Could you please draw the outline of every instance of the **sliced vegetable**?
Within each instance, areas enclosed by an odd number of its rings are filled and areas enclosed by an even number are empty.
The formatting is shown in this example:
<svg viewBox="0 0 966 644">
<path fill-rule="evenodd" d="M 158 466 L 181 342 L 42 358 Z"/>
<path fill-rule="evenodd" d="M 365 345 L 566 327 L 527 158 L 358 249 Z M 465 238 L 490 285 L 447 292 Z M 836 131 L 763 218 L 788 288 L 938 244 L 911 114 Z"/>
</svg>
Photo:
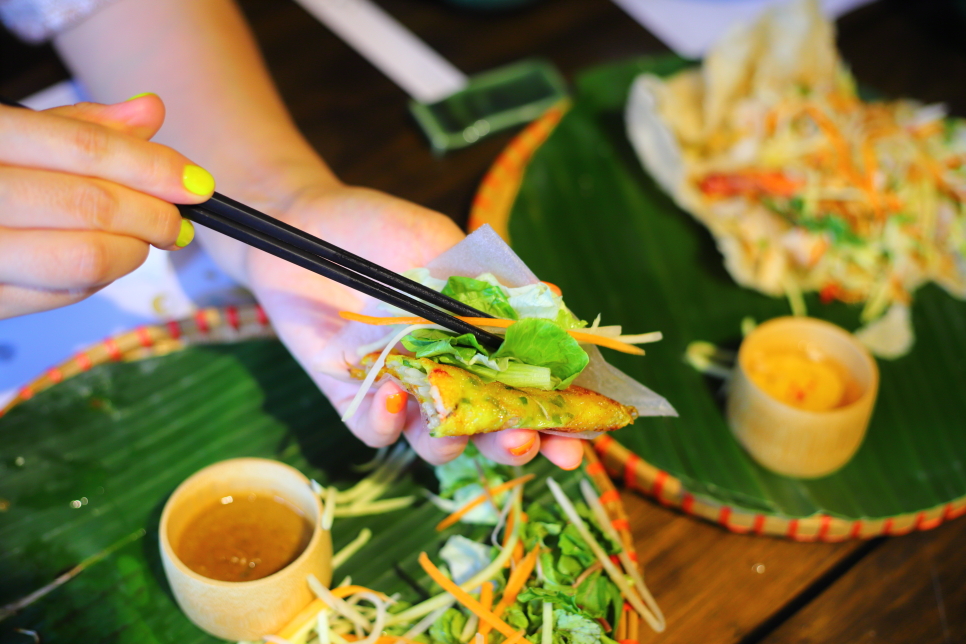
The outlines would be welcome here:
<svg viewBox="0 0 966 644">
<path fill-rule="evenodd" d="M 477 506 L 487 501 L 488 495 L 484 492 L 438 523 L 436 527 L 436 531 L 442 531 L 458 522 L 461 517 Z M 490 489 L 490 494 L 498 494 L 523 484 L 533 479 L 535 475 L 529 474 L 512 480 L 494 487 Z"/>
<path fill-rule="evenodd" d="M 428 320 L 417 317 L 383 317 L 369 316 L 347 311 L 342 311 L 338 314 L 345 319 L 371 325 L 382 326 L 405 324 L 418 324 L 427 325 L 422 328 L 441 328 L 430 324 Z M 580 342 L 598 345 L 625 353 L 637 355 L 644 355 L 643 350 L 626 343 L 614 339 L 596 335 L 588 332 L 572 330 L 566 332 Z M 462 320 L 473 325 L 488 328 L 508 328 L 513 325 L 513 321 L 490 318 L 476 318 L 457 316 Z M 655 337 L 647 334 L 648 338 Z"/>
</svg>

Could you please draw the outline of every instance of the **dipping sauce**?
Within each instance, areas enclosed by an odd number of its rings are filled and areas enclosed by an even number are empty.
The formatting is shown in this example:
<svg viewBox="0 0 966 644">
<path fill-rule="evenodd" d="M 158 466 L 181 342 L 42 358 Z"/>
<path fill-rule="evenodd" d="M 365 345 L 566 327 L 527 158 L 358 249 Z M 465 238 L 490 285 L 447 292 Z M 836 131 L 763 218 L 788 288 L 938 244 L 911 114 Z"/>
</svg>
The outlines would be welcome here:
<svg viewBox="0 0 966 644">
<path fill-rule="evenodd" d="M 280 570 L 295 560 L 306 549 L 313 532 L 313 526 L 295 506 L 278 496 L 243 493 L 224 497 L 203 510 L 188 523 L 174 548 L 177 555 L 186 566 L 196 573 L 215 580 L 235 582 L 252 581 L 266 577 Z"/>
<path fill-rule="evenodd" d="M 861 388 L 846 368 L 819 352 L 792 347 L 786 348 L 769 347 L 760 349 L 749 355 L 745 364 L 748 377 L 770 396 L 790 406 L 809 411 L 827 411 L 848 405 L 858 399 L 862 393 Z"/>
</svg>

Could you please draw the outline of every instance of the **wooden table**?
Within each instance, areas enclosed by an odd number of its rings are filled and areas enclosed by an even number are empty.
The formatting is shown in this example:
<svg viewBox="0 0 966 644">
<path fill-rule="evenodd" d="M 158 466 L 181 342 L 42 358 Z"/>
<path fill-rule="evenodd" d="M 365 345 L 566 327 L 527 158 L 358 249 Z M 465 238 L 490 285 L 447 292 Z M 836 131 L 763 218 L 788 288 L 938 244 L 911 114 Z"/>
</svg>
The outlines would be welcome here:
<svg viewBox="0 0 966 644">
<path fill-rule="evenodd" d="M 633 493 L 623 494 L 649 585 L 669 618 L 665 634 L 642 633 L 642 641 L 705 644 L 803 642 L 966 642 L 966 520 L 954 521 L 931 531 L 893 538 L 835 544 L 811 544 L 731 534 L 718 527 L 663 508 Z M 434 157 L 406 111 L 404 93 L 295 4 L 287 0 L 243 0 L 243 7 L 251 20 L 278 85 L 303 132 L 345 181 L 378 188 L 439 210 L 464 224 L 479 179 L 512 135 L 503 134 L 441 159 Z M 466 73 L 474 73 L 530 55 L 548 56 L 569 78 L 580 68 L 642 53 L 666 51 L 664 46 L 607 0 L 546 0 L 518 12 L 489 15 L 465 13 L 431 0 L 379 0 L 380 4 Z M 954 113 L 966 115 L 966 24 L 953 5 L 940 0 L 880 1 L 840 20 L 840 47 L 859 80 L 892 96 L 906 95 L 929 101 L 946 101 Z M 18 99 L 67 77 L 50 48 L 27 48 L 0 36 L 0 93 Z"/>
</svg>

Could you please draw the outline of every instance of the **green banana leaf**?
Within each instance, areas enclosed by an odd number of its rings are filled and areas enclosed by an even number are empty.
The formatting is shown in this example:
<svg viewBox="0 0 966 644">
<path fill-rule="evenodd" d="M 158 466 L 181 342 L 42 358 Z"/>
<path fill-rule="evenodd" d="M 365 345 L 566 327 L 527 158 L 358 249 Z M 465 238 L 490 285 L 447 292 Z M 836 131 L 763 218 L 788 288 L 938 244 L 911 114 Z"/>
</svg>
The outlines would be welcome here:
<svg viewBox="0 0 966 644">
<path fill-rule="evenodd" d="M 131 534 L 145 533 L 17 615 L 0 622 L 0 644 L 29 644 L 32 638 L 16 629 L 37 631 L 44 643 L 193 644 L 218 641 L 193 626 L 176 606 L 161 568 L 157 532 L 162 506 L 176 486 L 195 471 L 219 460 L 244 456 L 269 457 L 291 464 L 323 484 L 347 485 L 361 477 L 350 465 L 370 460 L 374 453 L 352 436 L 307 376 L 277 341 L 260 340 L 221 346 L 198 347 L 134 363 L 106 364 L 40 393 L 0 420 L 0 549 L 0 607 L 48 584 L 58 575 Z M 414 601 L 432 585 L 415 560 L 422 550 L 434 557 L 450 532 L 467 530 L 460 525 L 438 534 L 433 527 L 445 514 L 421 499 L 415 507 L 378 516 L 337 519 L 332 531 L 336 551 L 368 527 L 374 532 L 371 541 L 334 573 L 338 579 L 350 574 L 354 582 Z M 539 458 L 525 469 L 539 475 L 527 488 L 528 500 L 550 500 L 544 477 L 551 472 L 574 499 L 579 474 L 559 471 Z M 386 493 L 387 497 L 414 493 L 436 484 L 431 468 L 419 466 Z"/>
<path fill-rule="evenodd" d="M 640 358 L 607 352 L 608 360 L 668 398 L 680 413 L 680 418 L 643 418 L 614 436 L 646 461 L 680 479 L 688 491 L 720 503 L 759 513 L 797 517 L 823 513 L 850 519 L 887 517 L 932 508 L 966 495 L 966 305 L 934 285 L 916 292 L 912 319 L 918 338 L 912 354 L 894 361 L 879 361 L 881 380 L 879 398 L 865 442 L 854 459 L 838 473 L 809 482 L 771 474 L 752 461 L 731 436 L 723 417 L 720 383 L 703 377 L 682 361 L 687 344 L 698 339 L 736 348 L 740 340 L 740 322 L 746 315 L 760 321 L 791 313 L 786 302 L 737 286 L 726 272 L 711 235 L 688 214 L 678 209 L 643 170 L 625 135 L 623 111 L 630 82 L 640 73 L 670 74 L 689 64 L 675 57 L 637 59 L 591 69 L 578 77 L 574 106 L 531 159 L 507 224 L 512 247 L 538 275 L 561 286 L 571 309 L 588 321 L 601 312 L 603 323 L 624 325 L 628 332 L 663 331 L 664 341 L 647 347 L 647 357 Z M 815 296 L 806 298 L 809 313 L 853 330 L 859 327 L 859 308 L 839 303 L 824 306 Z"/>
</svg>

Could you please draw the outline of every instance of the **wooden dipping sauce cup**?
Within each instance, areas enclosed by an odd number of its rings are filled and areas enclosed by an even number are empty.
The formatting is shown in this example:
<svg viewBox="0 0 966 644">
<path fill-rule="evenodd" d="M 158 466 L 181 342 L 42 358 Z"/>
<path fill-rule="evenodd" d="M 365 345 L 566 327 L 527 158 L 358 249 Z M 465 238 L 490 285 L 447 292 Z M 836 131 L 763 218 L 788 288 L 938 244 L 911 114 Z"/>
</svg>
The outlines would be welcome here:
<svg viewBox="0 0 966 644">
<path fill-rule="evenodd" d="M 307 583 L 308 574 L 314 574 L 325 586 L 331 582 L 331 562 L 332 550 L 330 532 L 321 528 L 322 505 L 306 477 L 297 470 L 280 462 L 256 458 L 240 458 L 216 463 L 197 472 L 179 486 L 166 503 L 160 521 L 160 547 L 163 566 L 175 598 L 183 611 L 196 625 L 214 636 L 230 640 L 261 640 L 263 635 L 277 632 L 315 598 Z M 252 581 L 232 582 L 215 580 L 194 572 L 176 555 L 176 547 L 186 528 L 203 512 L 221 499 L 229 496 L 248 494 L 278 496 L 299 511 L 313 528 L 307 546 L 296 559 L 275 573 Z"/>
<path fill-rule="evenodd" d="M 734 436 L 757 462 L 766 468 L 782 475 L 801 478 L 814 478 L 828 475 L 845 465 L 857 451 L 864 437 L 876 399 L 879 377 L 877 364 L 864 346 L 850 333 L 831 323 L 809 317 L 782 317 L 763 323 L 745 338 L 739 350 L 737 362 L 729 386 L 726 415 Z M 821 411 L 803 409 L 786 403 L 767 391 L 754 380 L 755 361 L 768 354 L 788 355 L 796 352 L 827 361 L 842 372 L 844 392 L 841 404 Z"/>
</svg>

